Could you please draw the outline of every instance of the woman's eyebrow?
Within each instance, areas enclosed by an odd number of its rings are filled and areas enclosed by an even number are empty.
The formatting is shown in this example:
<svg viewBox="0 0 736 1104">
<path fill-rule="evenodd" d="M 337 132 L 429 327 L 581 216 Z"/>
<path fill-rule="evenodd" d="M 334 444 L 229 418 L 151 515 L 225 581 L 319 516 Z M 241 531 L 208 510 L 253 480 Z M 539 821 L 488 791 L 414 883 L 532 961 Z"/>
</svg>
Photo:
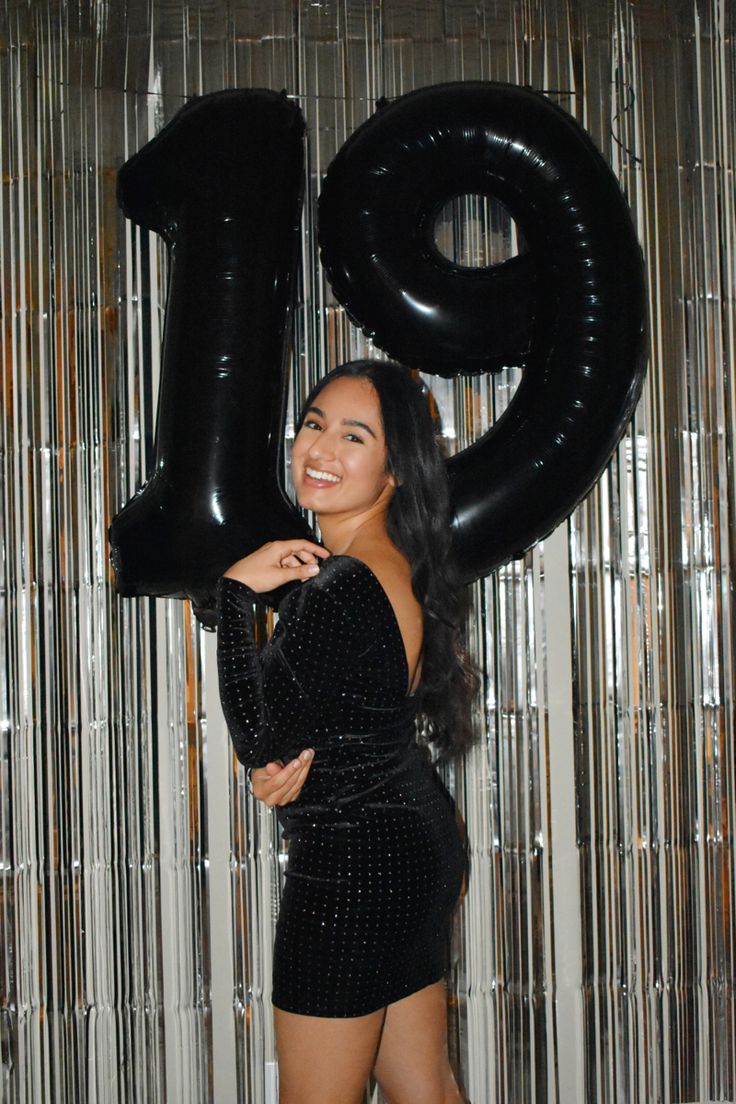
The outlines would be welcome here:
<svg viewBox="0 0 736 1104">
<path fill-rule="evenodd" d="M 356 419 L 342 419 L 340 424 L 354 426 L 362 428 L 377 440 L 376 434 L 371 428 L 370 426 Z M 311 406 L 305 412 L 305 416 L 310 413 L 315 413 L 320 417 L 325 419 L 325 414 L 318 406 Z"/>
<path fill-rule="evenodd" d="M 376 439 L 376 435 L 369 425 L 358 420 L 354 419 L 343 419 L 341 422 L 342 425 L 346 425 L 359 427 L 365 430 Z"/>
</svg>

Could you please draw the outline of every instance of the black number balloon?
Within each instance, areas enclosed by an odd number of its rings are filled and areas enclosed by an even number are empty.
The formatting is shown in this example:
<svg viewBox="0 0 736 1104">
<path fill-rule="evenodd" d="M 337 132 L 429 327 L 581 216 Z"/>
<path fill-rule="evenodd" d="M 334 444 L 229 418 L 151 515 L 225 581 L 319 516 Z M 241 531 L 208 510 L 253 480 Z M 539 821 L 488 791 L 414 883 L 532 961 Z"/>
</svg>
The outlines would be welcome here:
<svg viewBox="0 0 736 1104">
<path fill-rule="evenodd" d="M 597 480 L 625 430 L 640 392 L 645 366 L 645 300 L 642 257 L 627 206 L 614 176 L 585 131 L 569 115 L 532 89 L 492 82 L 467 82 L 426 87 L 385 105 L 347 140 L 328 169 L 319 204 L 322 259 L 336 294 L 356 322 L 392 357 L 420 370 L 447 376 L 497 370 L 504 364 L 524 364 L 523 378 L 506 412 L 483 437 L 449 461 L 456 547 L 465 580 L 477 578 L 529 548 L 564 519 Z M 520 228 L 528 252 L 500 267 L 485 269 L 460 268 L 442 256 L 433 242 L 437 213 L 450 198 L 469 193 L 500 198 Z"/>
<path fill-rule="evenodd" d="M 169 595 L 190 597 L 202 622 L 214 625 L 214 585 L 225 567 L 268 540 L 308 534 L 307 526 L 282 489 L 280 477 L 287 378 L 285 361 L 302 198 L 304 121 L 299 108 L 284 95 L 265 90 L 233 90 L 191 100 L 160 133 L 121 168 L 118 183 L 119 206 L 130 219 L 165 238 L 169 251 L 170 269 L 153 467 L 148 481 L 114 519 L 109 533 L 118 592 L 124 595 Z"/>
</svg>

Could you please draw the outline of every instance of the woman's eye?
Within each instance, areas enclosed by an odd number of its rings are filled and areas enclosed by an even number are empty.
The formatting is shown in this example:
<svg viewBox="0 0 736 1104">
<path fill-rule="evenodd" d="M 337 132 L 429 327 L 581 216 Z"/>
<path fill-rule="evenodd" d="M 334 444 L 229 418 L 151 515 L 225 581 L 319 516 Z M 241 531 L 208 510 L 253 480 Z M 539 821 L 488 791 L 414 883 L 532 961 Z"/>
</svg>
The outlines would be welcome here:
<svg viewBox="0 0 736 1104">
<path fill-rule="evenodd" d="M 358 442 L 359 443 L 363 443 L 363 439 L 357 435 L 352 433 L 350 433 L 345 435 L 346 439 Z"/>
<path fill-rule="evenodd" d="M 318 423 L 310 419 L 304 420 L 303 426 L 307 428 L 314 429 L 320 429 L 321 427 Z"/>
</svg>

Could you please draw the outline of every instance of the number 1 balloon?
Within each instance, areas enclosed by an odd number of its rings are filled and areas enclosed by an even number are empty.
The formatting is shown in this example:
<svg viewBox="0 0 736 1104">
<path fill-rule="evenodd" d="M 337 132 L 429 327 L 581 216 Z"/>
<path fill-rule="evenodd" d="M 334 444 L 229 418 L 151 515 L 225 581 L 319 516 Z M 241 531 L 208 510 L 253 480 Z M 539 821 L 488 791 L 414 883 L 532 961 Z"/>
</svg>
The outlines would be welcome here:
<svg viewBox="0 0 736 1104">
<path fill-rule="evenodd" d="M 214 624 L 214 585 L 225 567 L 270 539 L 309 534 L 306 524 L 283 492 L 279 478 L 287 381 L 285 358 L 293 278 L 297 254 L 302 193 L 304 120 L 297 106 L 283 95 L 264 90 L 235 90 L 191 100 L 160 133 L 121 168 L 118 183 L 119 203 L 126 215 L 140 225 L 161 234 L 168 246 L 170 267 L 153 471 L 145 485 L 114 519 L 109 534 L 118 592 L 124 595 L 168 595 L 192 597 L 196 613 L 205 624 Z"/>
<path fill-rule="evenodd" d="M 498 370 L 503 363 L 524 364 L 523 379 L 503 416 L 483 437 L 449 461 L 456 551 L 466 581 L 481 577 L 514 555 L 518 556 L 565 519 L 602 472 L 627 425 L 640 392 L 645 364 L 643 263 L 628 209 L 614 176 L 586 133 L 569 115 L 532 89 L 492 82 L 466 82 L 428 87 L 408 94 L 383 107 L 347 140 L 327 170 L 319 205 L 322 258 L 336 295 L 356 322 L 392 357 L 423 371 L 447 376 Z M 434 242 L 434 225 L 445 202 L 468 192 L 501 199 L 520 228 L 529 253 L 499 267 L 465 269 L 442 257 Z"/>
</svg>

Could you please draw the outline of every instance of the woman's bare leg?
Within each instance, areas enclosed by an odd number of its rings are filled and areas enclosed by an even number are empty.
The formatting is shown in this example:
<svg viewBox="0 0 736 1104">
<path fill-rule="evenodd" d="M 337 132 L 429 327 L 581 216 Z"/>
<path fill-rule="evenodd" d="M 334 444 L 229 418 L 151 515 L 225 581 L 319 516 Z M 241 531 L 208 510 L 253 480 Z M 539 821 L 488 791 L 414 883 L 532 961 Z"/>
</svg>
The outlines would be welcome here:
<svg viewBox="0 0 736 1104">
<path fill-rule="evenodd" d="M 462 1104 L 463 1098 L 458 1088 L 449 1062 L 447 1042 L 447 1001 L 445 983 L 439 982 L 387 1007 L 374 1070 L 374 1074 L 389 1104 Z"/>
<path fill-rule="evenodd" d="M 337 1019 L 298 1015 L 274 1008 L 274 1018 L 279 1070 L 279 1104 L 362 1104 L 366 1083 L 375 1060 L 385 1014 L 385 1009 L 360 1017 Z"/>
</svg>

